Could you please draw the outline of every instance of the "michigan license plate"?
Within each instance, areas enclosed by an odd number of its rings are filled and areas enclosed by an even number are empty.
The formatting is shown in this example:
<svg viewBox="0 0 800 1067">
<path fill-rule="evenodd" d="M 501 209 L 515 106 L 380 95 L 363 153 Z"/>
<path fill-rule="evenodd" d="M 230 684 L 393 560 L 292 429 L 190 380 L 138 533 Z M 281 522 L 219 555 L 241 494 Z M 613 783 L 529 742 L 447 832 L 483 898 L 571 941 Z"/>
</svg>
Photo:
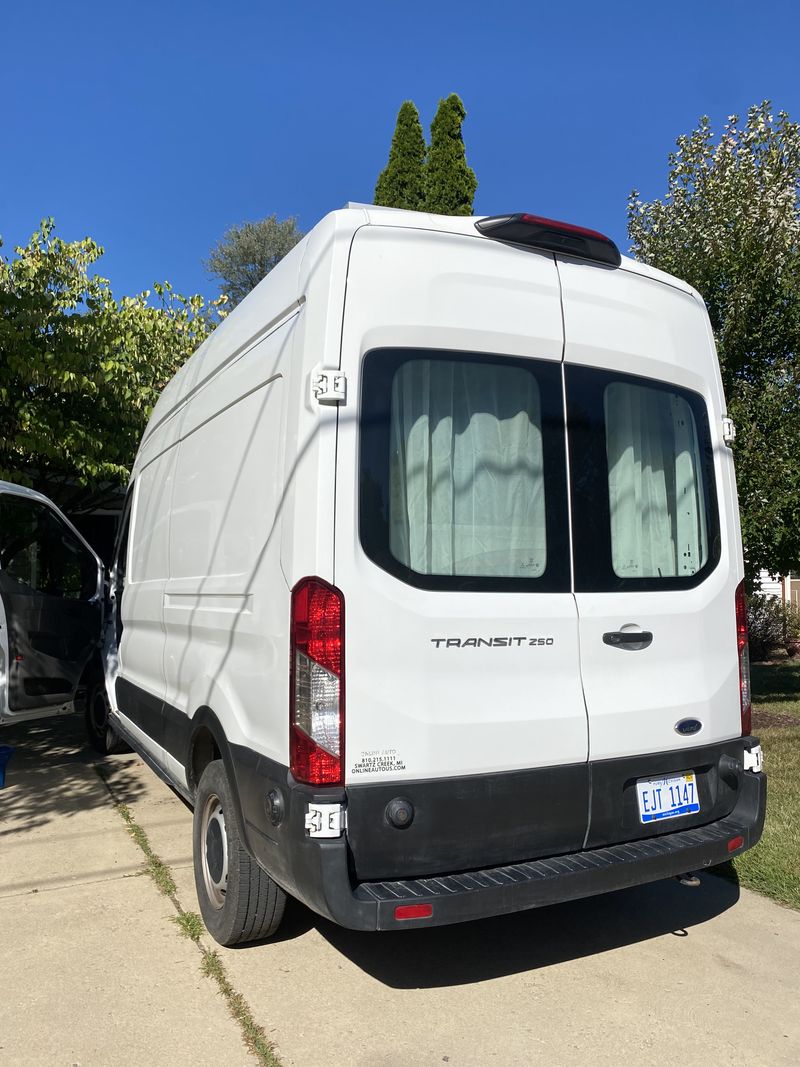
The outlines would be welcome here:
<svg viewBox="0 0 800 1067">
<path fill-rule="evenodd" d="M 687 815 L 699 812 L 700 808 L 695 775 L 693 771 L 685 774 L 653 780 L 640 781 L 636 783 L 640 818 L 641 823 L 645 823 Z"/>
</svg>

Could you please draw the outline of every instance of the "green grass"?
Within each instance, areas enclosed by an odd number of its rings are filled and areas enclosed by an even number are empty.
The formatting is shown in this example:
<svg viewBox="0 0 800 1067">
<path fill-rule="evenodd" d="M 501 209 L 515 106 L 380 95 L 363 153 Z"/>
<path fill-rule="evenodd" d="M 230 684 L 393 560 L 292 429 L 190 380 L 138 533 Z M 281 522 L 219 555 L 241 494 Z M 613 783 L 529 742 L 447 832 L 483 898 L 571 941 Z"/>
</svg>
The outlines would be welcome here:
<svg viewBox="0 0 800 1067">
<path fill-rule="evenodd" d="M 740 884 L 791 907 L 800 909 L 800 661 L 785 659 L 768 664 L 756 664 L 752 670 L 754 717 L 754 733 L 761 739 L 768 778 L 767 816 L 762 841 L 754 848 L 732 862 Z"/>
<path fill-rule="evenodd" d="M 244 998 L 232 987 L 224 967 L 216 951 L 203 949 L 202 970 L 206 976 L 215 981 L 231 1015 L 238 1024 L 242 1033 L 244 1042 L 248 1049 L 256 1055 L 265 1067 L 282 1067 L 275 1053 L 274 1048 L 263 1029 L 255 1020 Z"/>
<path fill-rule="evenodd" d="M 184 935 L 195 943 L 199 942 L 202 935 L 205 929 L 201 916 L 194 912 L 185 911 L 181 910 L 173 919 L 176 924 Z"/>
<path fill-rule="evenodd" d="M 766 726 L 773 714 L 784 714 L 796 717 L 800 726 L 800 657 L 793 659 L 785 658 L 769 663 L 753 664 L 751 668 L 751 678 L 754 708 Z"/>
<path fill-rule="evenodd" d="M 125 823 L 128 832 L 143 854 L 146 860 L 146 870 L 160 891 L 169 898 L 176 911 L 172 919 L 183 935 L 196 944 L 201 955 L 200 965 L 203 973 L 216 984 L 230 1014 L 238 1025 L 245 1045 L 255 1056 L 264 1067 L 281 1067 L 280 1061 L 264 1030 L 256 1021 L 244 997 L 232 986 L 224 966 L 217 953 L 204 946 L 201 941 L 205 928 L 200 915 L 183 909 L 177 895 L 177 889 L 170 869 L 153 850 L 144 829 L 137 823 L 127 805 L 115 801 L 114 807 Z M 98 768 L 98 773 L 108 789 L 108 784 Z"/>
<path fill-rule="evenodd" d="M 178 909 L 176 897 L 176 886 L 169 867 L 163 862 L 153 850 L 143 828 L 136 823 L 127 805 L 118 803 L 116 809 L 126 824 L 128 832 L 143 853 L 147 861 L 147 871 L 161 892 L 170 898 Z"/>
</svg>

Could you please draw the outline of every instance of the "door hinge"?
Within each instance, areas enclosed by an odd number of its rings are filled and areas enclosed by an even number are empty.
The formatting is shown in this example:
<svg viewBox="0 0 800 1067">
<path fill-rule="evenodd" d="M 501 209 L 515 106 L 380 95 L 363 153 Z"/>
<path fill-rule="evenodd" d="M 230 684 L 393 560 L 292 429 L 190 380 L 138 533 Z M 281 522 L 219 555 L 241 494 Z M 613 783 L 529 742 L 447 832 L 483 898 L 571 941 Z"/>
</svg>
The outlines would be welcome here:
<svg viewBox="0 0 800 1067">
<path fill-rule="evenodd" d="M 305 817 L 305 828 L 311 838 L 335 838 L 341 836 L 346 826 L 346 817 L 344 808 L 342 804 L 323 804 L 309 803 L 307 813 Z"/>
<path fill-rule="evenodd" d="M 736 429 L 733 420 L 728 416 L 723 416 L 722 421 L 722 434 L 724 443 L 729 447 L 731 447 L 736 437 Z"/>
<path fill-rule="evenodd" d="M 750 749 L 745 749 L 743 753 L 743 762 L 744 770 L 759 773 L 763 770 L 763 754 L 761 746 L 757 745 Z"/>
<path fill-rule="evenodd" d="M 311 390 L 313 399 L 320 404 L 337 404 L 346 402 L 346 392 L 347 386 L 346 375 L 338 369 L 321 368 L 314 371 L 311 376 Z"/>
</svg>

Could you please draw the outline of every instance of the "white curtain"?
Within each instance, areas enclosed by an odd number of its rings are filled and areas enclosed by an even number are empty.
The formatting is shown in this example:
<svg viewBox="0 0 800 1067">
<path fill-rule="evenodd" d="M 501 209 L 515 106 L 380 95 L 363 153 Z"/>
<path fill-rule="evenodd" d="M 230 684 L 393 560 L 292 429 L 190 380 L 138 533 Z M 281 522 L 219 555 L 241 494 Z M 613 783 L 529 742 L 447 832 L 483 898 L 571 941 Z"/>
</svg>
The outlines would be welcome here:
<svg viewBox="0 0 800 1067">
<path fill-rule="evenodd" d="M 391 395 L 390 545 L 393 556 L 418 573 L 442 575 L 539 577 L 546 566 L 545 515 L 540 400 L 537 382 L 528 370 L 499 363 L 418 359 L 404 363 L 395 374 Z"/>
<path fill-rule="evenodd" d="M 619 577 L 670 577 L 695 574 L 707 561 L 707 543 L 700 453 L 694 416 L 687 401 L 672 392 L 615 382 L 605 389 L 606 442 L 609 473 L 609 490 L 613 570 Z"/>
</svg>

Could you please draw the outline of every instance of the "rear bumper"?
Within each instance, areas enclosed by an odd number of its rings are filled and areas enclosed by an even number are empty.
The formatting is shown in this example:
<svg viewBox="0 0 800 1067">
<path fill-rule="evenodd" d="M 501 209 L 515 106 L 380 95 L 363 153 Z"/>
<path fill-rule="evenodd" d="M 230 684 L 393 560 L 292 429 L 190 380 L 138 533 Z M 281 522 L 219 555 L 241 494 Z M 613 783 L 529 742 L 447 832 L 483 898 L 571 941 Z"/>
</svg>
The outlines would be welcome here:
<svg viewBox="0 0 800 1067">
<path fill-rule="evenodd" d="M 673 833 L 655 838 L 464 874 L 402 882 L 361 883 L 353 894 L 358 901 L 376 901 L 376 929 L 446 924 L 544 906 L 650 882 L 719 864 L 755 845 L 763 832 L 767 782 L 763 774 L 745 774 L 740 805 L 729 817 L 707 826 Z M 399 904 L 431 903 L 434 911 L 430 919 L 396 920 L 394 911 Z M 343 916 L 336 921 L 349 925 Z M 740 837 L 742 842 L 729 849 Z"/>
<path fill-rule="evenodd" d="M 349 929 L 380 930 L 448 924 L 540 907 L 641 884 L 717 865 L 757 844 L 763 830 L 766 800 L 766 775 L 745 771 L 740 774 L 735 806 L 725 817 L 706 824 L 638 840 L 478 870 L 418 878 L 353 882 L 345 838 L 326 841 L 305 840 L 293 849 L 289 868 L 279 873 L 264 855 L 258 857 L 284 887 L 320 914 Z M 427 918 L 397 920 L 394 912 L 399 905 L 431 904 L 433 914 Z M 306 805 L 291 803 L 288 823 L 294 823 Z"/>
</svg>

